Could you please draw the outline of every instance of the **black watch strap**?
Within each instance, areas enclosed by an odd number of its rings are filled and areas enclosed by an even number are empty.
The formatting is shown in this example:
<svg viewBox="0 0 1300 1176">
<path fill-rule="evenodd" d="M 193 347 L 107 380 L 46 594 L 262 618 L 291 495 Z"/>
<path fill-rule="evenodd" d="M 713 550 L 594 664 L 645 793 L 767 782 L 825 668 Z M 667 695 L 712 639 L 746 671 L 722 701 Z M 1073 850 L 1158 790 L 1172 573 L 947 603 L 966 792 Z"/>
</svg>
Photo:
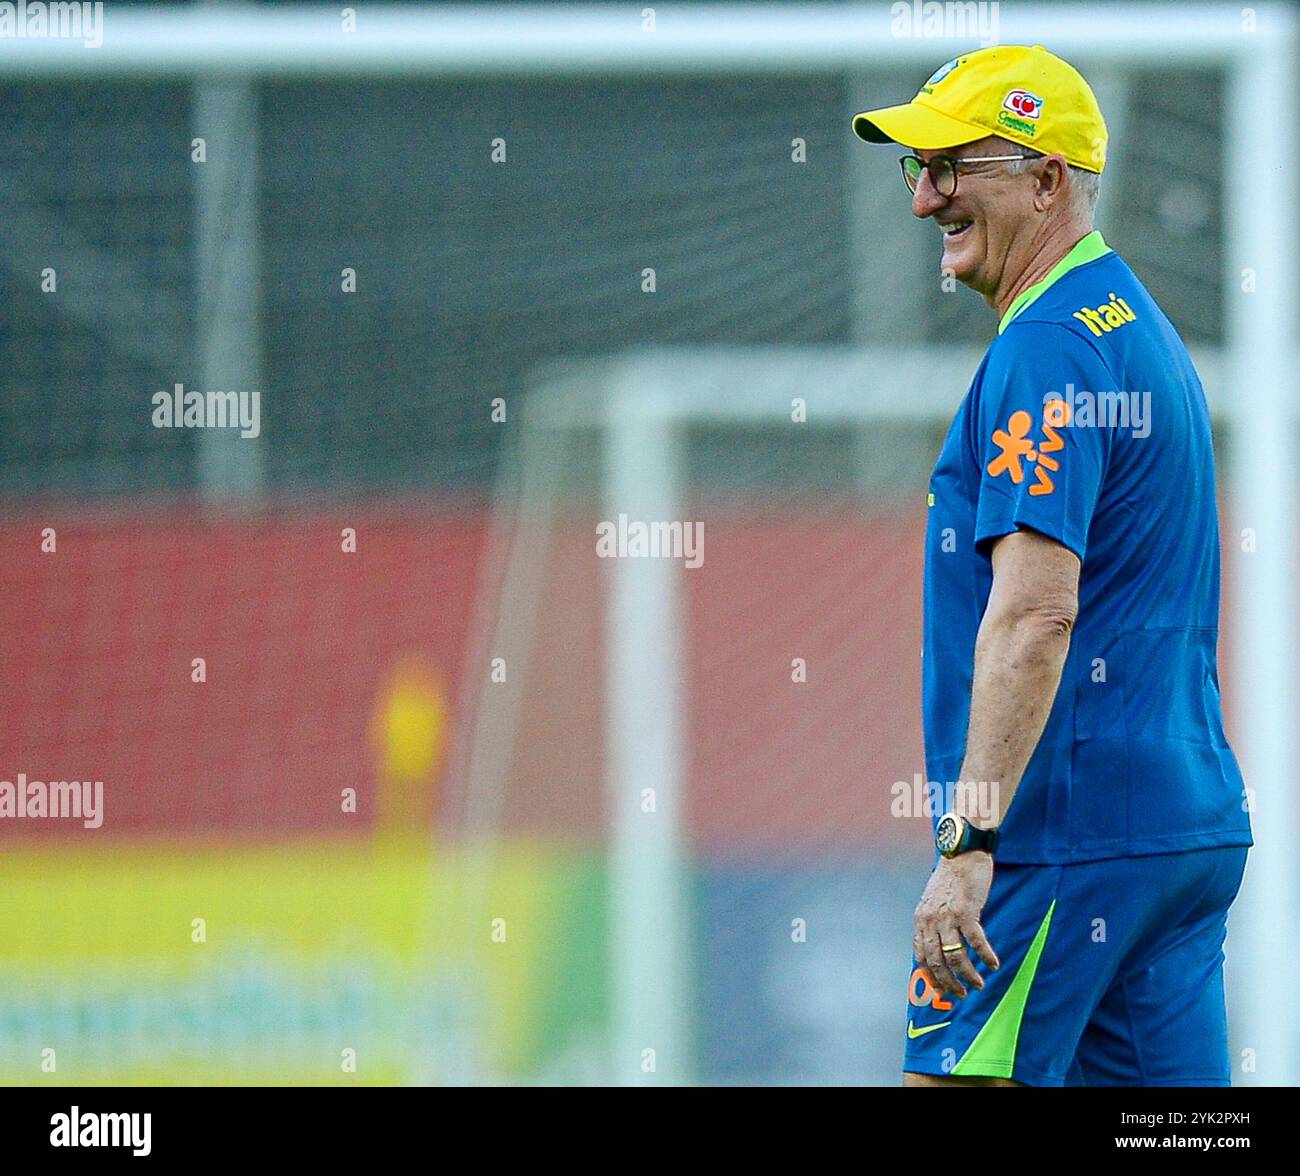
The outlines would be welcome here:
<svg viewBox="0 0 1300 1176">
<path fill-rule="evenodd" d="M 991 855 L 996 851 L 1000 838 L 1000 830 L 996 828 L 988 830 L 980 829 L 974 826 L 970 822 L 966 822 L 963 833 L 962 842 L 958 852 L 983 851 Z"/>
</svg>

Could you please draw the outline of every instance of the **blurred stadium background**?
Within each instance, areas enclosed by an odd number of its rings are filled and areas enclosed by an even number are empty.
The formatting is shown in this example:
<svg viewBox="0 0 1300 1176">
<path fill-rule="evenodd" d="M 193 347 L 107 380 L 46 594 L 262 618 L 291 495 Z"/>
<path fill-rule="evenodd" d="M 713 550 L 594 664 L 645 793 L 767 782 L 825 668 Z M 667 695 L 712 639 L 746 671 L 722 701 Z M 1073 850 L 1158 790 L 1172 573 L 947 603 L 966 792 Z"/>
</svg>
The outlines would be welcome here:
<svg viewBox="0 0 1300 1176">
<path fill-rule="evenodd" d="M 0 1080 L 7 1082 L 897 1082 L 911 918 L 929 860 L 929 821 L 891 817 L 894 784 L 924 772 L 919 725 L 920 569 L 925 486 L 945 428 L 994 326 L 978 297 L 940 289 L 934 227 L 913 222 L 892 156 L 851 138 L 851 112 L 908 97 L 928 71 L 977 40 L 943 34 L 889 47 L 890 5 L 805 6 L 809 29 L 834 6 L 874 29 L 870 48 L 641 59 L 647 40 L 691 19 L 729 21 L 739 40 L 800 7 L 746 4 L 722 13 L 680 1 L 655 7 L 653 33 L 639 4 L 360 8 L 354 35 L 337 9 L 104 6 L 104 48 L 0 37 L 0 322 L 0 779 L 103 779 L 105 822 L 0 820 Z M 1055 4 L 1042 36 L 1031 5 L 1001 5 L 1002 41 L 1043 40 L 1092 79 L 1113 132 L 1098 222 L 1190 342 L 1217 411 L 1227 598 L 1222 656 L 1230 731 L 1294 830 L 1286 763 L 1294 581 L 1241 545 L 1242 501 L 1269 501 L 1231 426 L 1250 323 L 1234 310 L 1237 245 L 1271 242 L 1260 267 L 1297 261 L 1286 223 L 1295 133 L 1274 139 L 1281 163 L 1252 153 L 1259 136 L 1217 50 L 1185 50 L 1203 25 L 1230 42 L 1240 8 Z M 619 512 L 704 522 L 704 566 L 597 559 L 593 526 Z M 1283 339 L 1257 353 L 1279 424 L 1246 440 L 1254 464 L 1286 486 L 1294 377 L 1294 302 L 1265 293 Z M 175 387 L 260 390 L 260 436 L 153 427 L 153 394 Z M 1257 979 L 1233 972 L 1234 1051 L 1260 1048 Z M 1243 630 L 1266 603 L 1280 627 L 1247 672 Z M 1229 178 L 1255 177 L 1267 236 L 1253 236 Z M 1275 928 L 1294 899 L 1271 882 L 1250 918 Z M 1282 611 L 1248 587 L 1257 565 L 1288 591 Z M 1114 43 L 1071 49 L 1088 25 L 1114 25 Z M 1294 1026 L 1277 1020 L 1273 1054 L 1295 1055 Z M 349 52 L 386 29 L 388 56 Z M 642 786 L 656 788 L 656 817 L 637 820 Z"/>
</svg>

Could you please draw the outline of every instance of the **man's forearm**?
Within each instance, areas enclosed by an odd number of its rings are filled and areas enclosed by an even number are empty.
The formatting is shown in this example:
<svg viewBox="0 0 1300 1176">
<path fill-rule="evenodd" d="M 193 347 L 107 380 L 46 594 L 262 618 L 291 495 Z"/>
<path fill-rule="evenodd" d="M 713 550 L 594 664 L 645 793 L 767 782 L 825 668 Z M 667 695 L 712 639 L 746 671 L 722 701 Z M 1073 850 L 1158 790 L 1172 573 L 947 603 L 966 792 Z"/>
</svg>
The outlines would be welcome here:
<svg viewBox="0 0 1300 1176">
<path fill-rule="evenodd" d="M 986 614 L 977 636 L 970 713 L 965 753 L 960 779 L 967 788 L 958 787 L 955 809 L 980 827 L 993 827 L 1002 823 L 1055 700 L 1070 644 L 1072 617 L 1035 614 L 1017 616 Z"/>
</svg>

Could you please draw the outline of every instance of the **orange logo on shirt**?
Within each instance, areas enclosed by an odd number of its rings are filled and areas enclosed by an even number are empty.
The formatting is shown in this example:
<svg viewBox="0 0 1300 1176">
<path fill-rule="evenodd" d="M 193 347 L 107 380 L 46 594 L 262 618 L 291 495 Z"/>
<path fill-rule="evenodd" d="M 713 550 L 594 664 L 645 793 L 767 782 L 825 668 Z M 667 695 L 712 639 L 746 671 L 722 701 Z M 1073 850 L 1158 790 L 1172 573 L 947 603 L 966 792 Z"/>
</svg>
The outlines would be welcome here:
<svg viewBox="0 0 1300 1176">
<path fill-rule="evenodd" d="M 1001 451 L 988 464 L 986 472 L 996 478 L 1006 471 L 1016 486 L 1025 480 L 1025 471 L 1021 461 L 1034 464 L 1035 483 L 1029 487 L 1029 493 L 1034 496 L 1051 494 L 1056 487 L 1051 475 L 1060 470 L 1060 461 L 1048 455 L 1064 449 L 1064 441 L 1056 430 L 1068 424 L 1070 417 L 1070 406 L 1064 400 L 1054 399 L 1045 404 L 1041 424 L 1044 440 L 1036 446 L 1029 434 L 1032 424 L 1032 416 L 1026 410 L 1016 410 L 1009 419 L 1007 429 L 994 429 L 991 440 Z"/>
</svg>

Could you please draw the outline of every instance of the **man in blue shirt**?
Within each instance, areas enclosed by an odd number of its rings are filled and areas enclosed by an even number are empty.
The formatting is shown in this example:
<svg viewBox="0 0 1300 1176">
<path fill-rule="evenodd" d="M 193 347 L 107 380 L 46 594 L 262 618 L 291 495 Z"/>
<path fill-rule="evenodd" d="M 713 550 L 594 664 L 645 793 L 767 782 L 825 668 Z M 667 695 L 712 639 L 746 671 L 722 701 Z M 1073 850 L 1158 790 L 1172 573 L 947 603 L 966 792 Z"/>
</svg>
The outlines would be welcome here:
<svg viewBox="0 0 1300 1176">
<path fill-rule="evenodd" d="M 937 862 L 916 912 L 904 1066 L 907 1085 L 1012 1084 L 1227 1085 L 1229 1076 L 1222 968 L 1227 909 L 1238 891 L 1251 838 L 1243 782 L 1223 730 L 1217 671 L 1219 551 L 1210 421 L 1200 381 L 1173 325 L 1091 223 L 1108 138 L 1096 99 L 1077 71 L 1039 46 L 975 51 L 942 66 L 909 104 L 856 115 L 853 129 L 868 142 L 896 142 L 914 150 L 901 161 L 915 216 L 935 219 L 943 233 L 943 270 L 981 294 L 999 316 L 998 331 L 950 428 L 931 479 L 926 543 L 923 702 L 927 773 L 945 797 L 935 811 Z"/>
</svg>

